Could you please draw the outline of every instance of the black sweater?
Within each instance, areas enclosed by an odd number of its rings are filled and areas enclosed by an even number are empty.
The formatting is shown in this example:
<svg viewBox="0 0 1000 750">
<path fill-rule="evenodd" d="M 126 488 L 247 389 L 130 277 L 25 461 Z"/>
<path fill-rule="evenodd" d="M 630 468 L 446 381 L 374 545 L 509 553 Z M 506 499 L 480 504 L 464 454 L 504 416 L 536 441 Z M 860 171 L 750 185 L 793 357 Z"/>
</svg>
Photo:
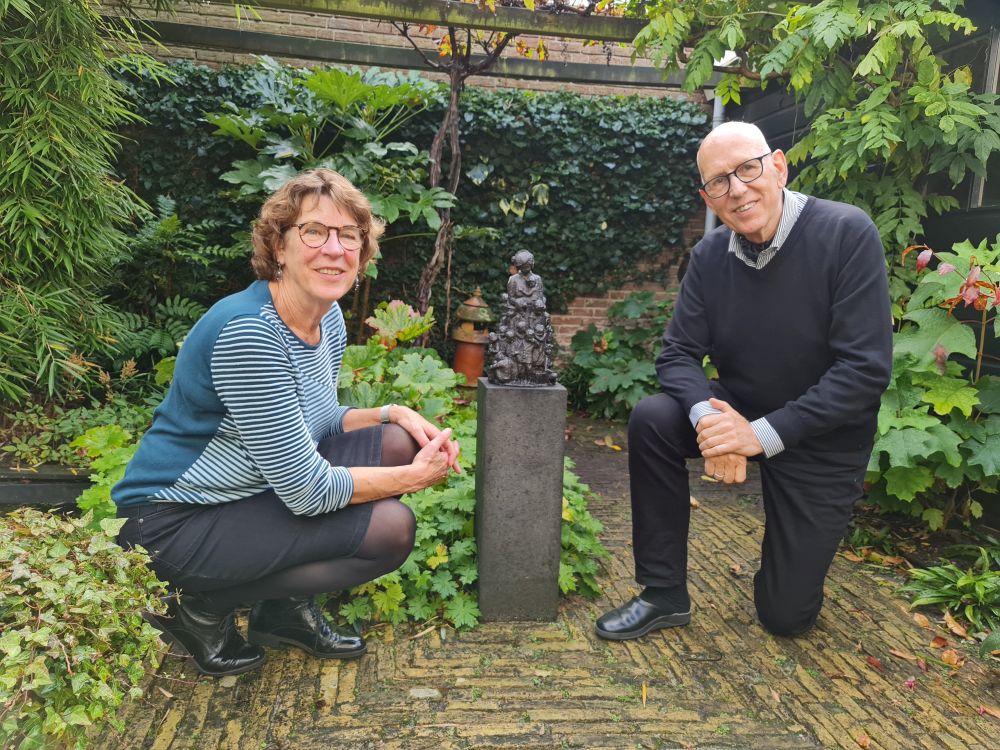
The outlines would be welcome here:
<svg viewBox="0 0 1000 750">
<path fill-rule="evenodd" d="M 752 269 L 727 250 L 731 230 L 723 226 L 708 234 L 694 249 L 656 365 L 663 391 L 678 400 L 686 410 L 712 396 L 702 368 L 703 356 L 709 355 L 734 406 L 749 421 L 764 416 L 786 446 L 825 451 L 870 450 L 881 396 L 888 384 L 892 365 L 891 318 L 884 253 L 877 230 L 865 212 L 845 204 L 810 198 L 777 255 L 762 270 Z"/>
</svg>

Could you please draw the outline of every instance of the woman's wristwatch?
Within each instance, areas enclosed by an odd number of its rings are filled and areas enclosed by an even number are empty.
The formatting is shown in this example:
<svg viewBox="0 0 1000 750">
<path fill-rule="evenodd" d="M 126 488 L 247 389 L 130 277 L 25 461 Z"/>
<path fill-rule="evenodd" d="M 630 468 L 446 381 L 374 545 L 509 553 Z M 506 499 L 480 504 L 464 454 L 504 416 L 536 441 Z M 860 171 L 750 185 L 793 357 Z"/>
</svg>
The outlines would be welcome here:
<svg viewBox="0 0 1000 750">
<path fill-rule="evenodd" d="M 391 408 L 396 405 L 391 403 L 382 406 L 379 415 L 380 423 L 387 424 L 391 422 L 390 416 L 390 412 Z"/>
</svg>

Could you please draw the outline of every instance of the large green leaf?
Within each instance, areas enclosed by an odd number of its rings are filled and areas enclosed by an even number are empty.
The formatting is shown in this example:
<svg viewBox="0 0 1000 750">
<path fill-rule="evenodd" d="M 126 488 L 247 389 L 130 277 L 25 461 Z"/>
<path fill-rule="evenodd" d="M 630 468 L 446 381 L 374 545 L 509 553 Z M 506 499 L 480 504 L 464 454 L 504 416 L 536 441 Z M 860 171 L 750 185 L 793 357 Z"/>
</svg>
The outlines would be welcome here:
<svg viewBox="0 0 1000 750">
<path fill-rule="evenodd" d="M 982 376 L 977 384 L 979 401 L 978 410 L 985 413 L 992 414 L 1000 414 L 1000 377 L 992 376 Z"/>
<path fill-rule="evenodd" d="M 943 416 L 947 415 L 956 408 L 965 416 L 971 416 L 973 407 L 978 403 L 978 394 L 977 389 L 964 380 L 956 378 L 942 377 L 930 384 L 922 399 L 933 406 L 935 412 Z"/>
<path fill-rule="evenodd" d="M 928 433 L 922 430 L 907 427 L 902 429 L 893 429 L 877 439 L 874 448 L 875 452 L 884 452 L 888 455 L 891 467 L 909 467 L 915 465 L 933 449 L 934 441 Z"/>
<path fill-rule="evenodd" d="M 904 501 L 911 502 L 918 494 L 931 488 L 934 483 L 934 475 L 926 466 L 916 466 L 912 467 L 892 467 L 885 473 L 886 487 L 888 493 Z"/>
<path fill-rule="evenodd" d="M 894 353 L 911 355 L 918 363 L 934 362 L 936 347 L 941 346 L 947 354 L 962 354 L 971 358 L 976 356 L 977 349 L 975 336 L 970 329 L 943 310 L 937 309 L 920 309 L 906 313 L 905 319 L 916 324 L 916 327 L 908 326 L 895 336 Z"/>
<path fill-rule="evenodd" d="M 938 452 L 943 454 L 947 463 L 953 467 L 960 467 L 962 463 L 962 455 L 959 448 L 963 440 L 961 436 L 944 424 L 939 423 L 926 430 L 932 442 L 929 448 L 931 453 Z"/>
</svg>

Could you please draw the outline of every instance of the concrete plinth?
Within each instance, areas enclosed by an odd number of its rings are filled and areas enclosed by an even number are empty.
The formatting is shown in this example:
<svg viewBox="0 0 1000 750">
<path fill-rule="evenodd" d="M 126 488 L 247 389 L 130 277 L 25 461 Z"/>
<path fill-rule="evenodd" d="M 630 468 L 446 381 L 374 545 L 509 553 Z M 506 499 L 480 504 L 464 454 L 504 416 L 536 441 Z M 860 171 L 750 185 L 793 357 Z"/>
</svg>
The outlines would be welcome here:
<svg viewBox="0 0 1000 750">
<path fill-rule="evenodd" d="M 476 471 L 476 533 L 479 561 L 479 605 L 483 621 L 554 620 L 557 614 L 559 565 L 561 546 L 562 485 L 567 394 L 563 386 L 517 387 L 490 384 L 486 378 L 478 379 L 478 421 Z"/>
</svg>

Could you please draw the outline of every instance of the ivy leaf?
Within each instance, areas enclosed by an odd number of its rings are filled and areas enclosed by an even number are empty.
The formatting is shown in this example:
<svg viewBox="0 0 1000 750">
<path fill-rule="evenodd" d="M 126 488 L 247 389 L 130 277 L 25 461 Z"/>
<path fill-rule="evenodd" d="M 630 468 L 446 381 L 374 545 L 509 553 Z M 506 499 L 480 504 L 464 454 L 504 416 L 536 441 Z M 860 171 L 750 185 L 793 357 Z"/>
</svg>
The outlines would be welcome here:
<svg viewBox="0 0 1000 750">
<path fill-rule="evenodd" d="M 445 606 L 445 617 L 458 628 L 471 628 L 478 624 L 479 618 L 481 614 L 477 604 L 468 594 L 459 594 L 449 601 Z"/>
<path fill-rule="evenodd" d="M 935 478 L 930 469 L 922 465 L 915 465 L 911 466 L 896 466 L 891 468 L 885 473 L 886 487 L 887 492 L 904 501 L 911 502 L 918 494 L 927 490 L 933 486 Z"/>
<path fill-rule="evenodd" d="M 973 408 L 978 402 L 978 393 L 976 388 L 970 385 L 967 381 L 956 378 L 941 377 L 932 382 L 922 397 L 925 402 L 930 403 L 938 414 L 946 417 L 955 407 L 965 416 L 970 416 Z"/>
</svg>

